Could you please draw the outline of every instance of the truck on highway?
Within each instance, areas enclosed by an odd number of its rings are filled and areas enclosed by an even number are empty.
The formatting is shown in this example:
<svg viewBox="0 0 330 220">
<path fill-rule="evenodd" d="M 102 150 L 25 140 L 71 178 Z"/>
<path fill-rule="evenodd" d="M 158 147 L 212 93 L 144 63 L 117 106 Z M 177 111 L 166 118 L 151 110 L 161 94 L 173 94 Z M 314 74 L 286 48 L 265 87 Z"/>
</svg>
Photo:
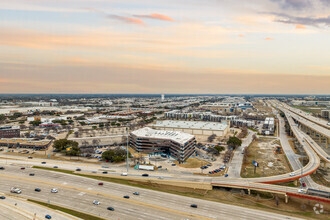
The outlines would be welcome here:
<svg viewBox="0 0 330 220">
<path fill-rule="evenodd" d="M 19 188 L 15 187 L 12 187 L 10 191 L 11 193 L 15 193 L 20 194 L 22 192 Z"/>
</svg>

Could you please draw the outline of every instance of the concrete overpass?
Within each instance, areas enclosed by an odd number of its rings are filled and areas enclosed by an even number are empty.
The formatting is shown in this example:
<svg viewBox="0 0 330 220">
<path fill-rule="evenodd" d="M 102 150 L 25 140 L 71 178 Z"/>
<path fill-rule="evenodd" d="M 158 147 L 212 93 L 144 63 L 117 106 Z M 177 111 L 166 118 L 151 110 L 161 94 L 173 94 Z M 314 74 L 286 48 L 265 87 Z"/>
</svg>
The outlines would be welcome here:
<svg viewBox="0 0 330 220">
<path fill-rule="evenodd" d="M 307 113 L 305 113 L 302 111 L 291 107 L 283 103 L 277 102 L 276 103 L 278 108 L 282 110 L 287 110 L 286 114 L 291 116 L 299 125 L 302 130 L 312 137 L 316 139 L 319 143 L 320 144 L 325 144 L 325 147 L 328 148 L 330 143 L 330 127 L 327 122 L 326 120 L 316 118 Z"/>
</svg>

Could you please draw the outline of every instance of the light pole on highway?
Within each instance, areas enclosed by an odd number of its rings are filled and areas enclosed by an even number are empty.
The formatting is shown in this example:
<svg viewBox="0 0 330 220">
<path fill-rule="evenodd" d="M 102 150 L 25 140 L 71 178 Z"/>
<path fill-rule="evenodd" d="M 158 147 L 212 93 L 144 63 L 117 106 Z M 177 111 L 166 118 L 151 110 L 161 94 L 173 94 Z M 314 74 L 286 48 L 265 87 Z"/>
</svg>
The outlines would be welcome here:
<svg viewBox="0 0 330 220">
<path fill-rule="evenodd" d="M 303 145 L 301 145 L 301 189 L 303 189 Z"/>
<path fill-rule="evenodd" d="M 128 173 L 129 165 L 128 160 L 129 156 L 128 149 L 128 137 L 129 139 L 128 134 L 128 127 L 126 127 L 126 132 L 127 130 L 126 134 L 127 132 L 127 144 L 126 142 L 127 146 L 126 145 L 127 149 L 127 160 L 126 158 L 127 164 L 127 171 Z"/>
</svg>

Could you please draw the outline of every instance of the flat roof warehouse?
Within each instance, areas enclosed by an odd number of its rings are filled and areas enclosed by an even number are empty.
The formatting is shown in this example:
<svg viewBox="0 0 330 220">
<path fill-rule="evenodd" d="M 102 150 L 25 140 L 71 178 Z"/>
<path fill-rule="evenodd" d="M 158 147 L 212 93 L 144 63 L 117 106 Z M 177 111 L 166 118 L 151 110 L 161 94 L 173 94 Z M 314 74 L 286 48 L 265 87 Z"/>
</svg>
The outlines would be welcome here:
<svg viewBox="0 0 330 220">
<path fill-rule="evenodd" d="M 165 120 L 163 121 L 155 121 L 157 122 L 153 125 L 151 126 L 155 127 L 159 127 L 178 128 L 196 129 L 211 130 L 217 130 L 221 131 L 226 129 L 227 128 L 227 124 L 217 123 L 211 122 L 207 122 L 197 121 L 199 122 L 193 121 L 179 121 L 169 120 Z"/>
</svg>

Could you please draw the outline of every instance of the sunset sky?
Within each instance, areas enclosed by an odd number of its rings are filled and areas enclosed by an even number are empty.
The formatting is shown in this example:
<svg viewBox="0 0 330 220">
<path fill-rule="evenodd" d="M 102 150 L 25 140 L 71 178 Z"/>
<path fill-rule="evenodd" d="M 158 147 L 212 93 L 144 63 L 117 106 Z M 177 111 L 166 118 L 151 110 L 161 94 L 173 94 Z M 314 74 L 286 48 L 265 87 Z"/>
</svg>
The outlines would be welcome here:
<svg viewBox="0 0 330 220">
<path fill-rule="evenodd" d="M 236 93 L 307 94 L 330 94 L 330 0 L 9 0 L 0 2 L 0 93 L 195 93 L 232 94 Z"/>
</svg>

